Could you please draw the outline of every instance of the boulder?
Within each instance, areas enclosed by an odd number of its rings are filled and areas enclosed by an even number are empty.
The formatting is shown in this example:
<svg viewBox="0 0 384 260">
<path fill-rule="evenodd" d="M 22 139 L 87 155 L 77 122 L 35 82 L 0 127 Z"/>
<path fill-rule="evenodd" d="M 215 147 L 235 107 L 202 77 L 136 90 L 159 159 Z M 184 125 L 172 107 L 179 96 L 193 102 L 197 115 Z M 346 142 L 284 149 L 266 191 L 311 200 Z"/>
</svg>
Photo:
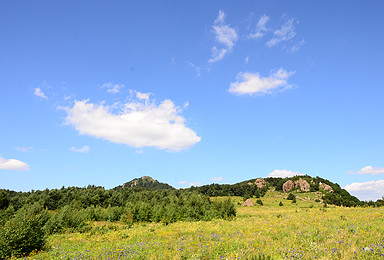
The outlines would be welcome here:
<svg viewBox="0 0 384 260">
<path fill-rule="evenodd" d="M 254 203 L 249 199 L 248 199 L 245 201 L 244 202 L 242 205 L 243 206 L 254 206 Z"/>
<path fill-rule="evenodd" d="M 324 183 L 322 183 L 318 186 L 325 191 L 327 191 L 331 193 L 333 193 L 333 190 L 331 186 Z"/>
<path fill-rule="evenodd" d="M 290 180 L 289 180 L 283 184 L 283 192 L 286 193 L 292 190 L 294 186 L 293 182 Z"/>
<path fill-rule="evenodd" d="M 257 180 L 256 178 L 255 184 L 257 187 L 258 188 L 262 188 L 266 186 L 267 184 L 265 180 L 260 178 L 258 178 Z"/>
<path fill-rule="evenodd" d="M 310 191 L 310 185 L 307 181 L 302 179 L 301 177 L 299 180 L 295 182 L 295 187 L 297 188 L 301 188 L 299 189 L 303 192 L 307 192 Z"/>
</svg>

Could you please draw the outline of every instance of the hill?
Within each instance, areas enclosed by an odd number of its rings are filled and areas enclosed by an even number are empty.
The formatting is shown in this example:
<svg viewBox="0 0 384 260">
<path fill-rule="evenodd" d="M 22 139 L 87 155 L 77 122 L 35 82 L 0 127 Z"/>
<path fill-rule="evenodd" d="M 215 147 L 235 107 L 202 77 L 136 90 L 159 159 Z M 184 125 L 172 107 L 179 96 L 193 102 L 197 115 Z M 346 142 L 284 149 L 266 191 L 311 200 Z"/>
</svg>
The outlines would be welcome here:
<svg viewBox="0 0 384 260">
<path fill-rule="evenodd" d="M 328 204 L 351 207 L 364 204 L 359 199 L 353 196 L 347 191 L 341 188 L 338 184 L 319 177 L 312 177 L 308 175 L 303 176 L 296 176 L 288 178 L 277 178 L 273 177 L 252 179 L 244 181 L 231 185 L 227 184 L 213 184 L 189 188 L 189 189 L 211 197 L 222 196 L 240 196 L 245 199 L 254 197 L 259 198 L 264 196 L 267 191 L 274 191 L 286 194 L 294 192 L 297 193 L 309 193 L 315 193 L 319 201 Z"/>
<path fill-rule="evenodd" d="M 173 187 L 168 184 L 164 183 L 162 183 L 148 176 L 144 176 L 140 178 L 136 178 L 130 181 L 116 187 L 114 189 L 136 188 L 142 188 L 150 190 L 157 190 L 174 189 Z"/>
</svg>

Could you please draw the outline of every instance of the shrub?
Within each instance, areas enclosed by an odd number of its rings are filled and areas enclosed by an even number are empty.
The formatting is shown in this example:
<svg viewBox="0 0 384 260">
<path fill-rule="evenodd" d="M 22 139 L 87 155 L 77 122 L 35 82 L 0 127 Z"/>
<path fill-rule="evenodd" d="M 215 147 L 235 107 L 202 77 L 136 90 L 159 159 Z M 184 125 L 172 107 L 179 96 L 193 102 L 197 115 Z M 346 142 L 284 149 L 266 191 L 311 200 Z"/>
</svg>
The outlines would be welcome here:
<svg viewBox="0 0 384 260">
<path fill-rule="evenodd" d="M 7 221 L 3 227 L 0 227 L 0 258 L 4 258 L 13 256 L 17 256 L 17 257 L 26 255 L 35 250 L 40 250 L 44 247 L 46 240 L 44 231 L 42 227 L 49 217 L 48 212 L 39 205 L 27 205 L 18 211 L 15 217 Z"/>
<path fill-rule="evenodd" d="M 295 197 L 293 193 L 289 193 L 288 198 L 287 196 L 287 200 L 294 200 L 295 198 Z"/>
<path fill-rule="evenodd" d="M 279 205 L 279 206 L 283 206 L 283 204 L 280 200 Z"/>
<path fill-rule="evenodd" d="M 70 229 L 74 230 L 78 229 L 82 230 L 85 225 L 85 213 L 83 216 L 83 210 L 79 210 L 74 208 L 69 205 L 68 205 L 66 206 L 65 206 L 50 218 L 47 222 L 44 227 L 44 230 L 49 234 L 57 233 L 61 232 L 66 229 Z"/>
<path fill-rule="evenodd" d="M 263 204 L 262 200 L 260 199 L 258 199 L 257 201 L 256 199 L 256 203 L 262 206 Z"/>
</svg>

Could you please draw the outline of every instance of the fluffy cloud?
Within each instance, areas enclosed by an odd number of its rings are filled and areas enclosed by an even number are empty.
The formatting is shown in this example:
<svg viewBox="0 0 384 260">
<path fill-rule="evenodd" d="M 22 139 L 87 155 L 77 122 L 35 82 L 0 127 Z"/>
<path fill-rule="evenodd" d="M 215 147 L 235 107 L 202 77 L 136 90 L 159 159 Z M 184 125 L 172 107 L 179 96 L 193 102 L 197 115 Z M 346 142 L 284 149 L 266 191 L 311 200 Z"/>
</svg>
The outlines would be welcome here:
<svg viewBox="0 0 384 260">
<path fill-rule="evenodd" d="M 380 180 L 376 181 L 372 181 L 360 183 L 353 183 L 344 187 L 344 189 L 351 193 L 353 195 L 357 197 L 361 200 L 372 200 L 376 201 L 378 199 L 382 198 L 384 195 L 384 180 Z"/>
<path fill-rule="evenodd" d="M 276 45 L 282 41 L 286 41 L 290 40 L 294 38 L 296 34 L 294 24 L 294 18 L 292 18 L 287 21 L 287 22 L 283 24 L 281 28 L 275 31 L 274 32 L 274 37 L 265 44 L 269 47 L 272 47 Z"/>
<path fill-rule="evenodd" d="M 366 166 L 364 167 L 357 172 L 359 174 L 364 174 L 373 175 L 384 174 L 384 168 L 382 167 L 378 167 Z"/>
<path fill-rule="evenodd" d="M 119 93 L 122 88 L 124 88 L 124 85 L 122 84 L 117 84 L 110 82 L 106 83 L 105 83 L 100 87 L 102 88 L 106 88 L 108 93 L 114 94 Z"/>
<path fill-rule="evenodd" d="M 48 99 L 48 98 L 40 88 L 35 88 L 34 92 L 34 96 L 35 95 L 42 98 L 47 99 Z"/>
<path fill-rule="evenodd" d="M 233 28 L 229 26 L 224 24 L 225 13 L 221 10 L 220 9 L 219 14 L 214 23 L 213 27 L 213 31 L 215 35 L 215 39 L 218 43 L 222 45 L 222 47 L 213 46 L 212 51 L 211 58 L 209 59 L 209 63 L 213 63 L 219 61 L 224 58 L 224 57 L 227 53 L 231 51 L 234 46 L 236 41 L 238 40 L 238 36 L 236 30 Z"/>
<path fill-rule="evenodd" d="M 303 173 L 290 171 L 285 169 L 281 170 L 279 169 L 277 169 L 275 170 L 266 176 L 269 177 L 276 177 L 286 178 L 295 176 L 304 175 Z"/>
<path fill-rule="evenodd" d="M 29 165 L 21 161 L 14 159 L 4 159 L 4 158 L 0 156 L 0 170 L 15 170 L 22 171 L 29 170 Z"/>
<path fill-rule="evenodd" d="M 222 180 L 224 178 L 220 177 L 214 177 L 210 179 L 213 181 L 218 182 Z"/>
<path fill-rule="evenodd" d="M 142 100 L 138 99 L 124 104 L 120 104 L 117 112 L 113 112 L 111 107 L 104 104 L 94 104 L 87 101 L 89 100 L 75 101 L 73 107 L 66 109 L 67 114 L 66 121 L 68 124 L 73 125 L 80 134 L 92 136 L 110 141 L 116 143 L 122 143 L 136 148 L 149 147 L 153 147 L 177 151 L 192 146 L 202 139 L 191 129 L 185 126 L 185 119 L 180 115 L 181 109 L 175 106 L 171 100 L 165 100 L 158 105 L 148 100 Z"/>
<path fill-rule="evenodd" d="M 88 153 L 90 151 L 90 147 L 86 145 L 80 148 L 76 148 L 72 146 L 70 149 L 72 151 L 80 153 Z"/>
<path fill-rule="evenodd" d="M 257 38 L 262 38 L 264 35 L 268 30 L 266 27 L 266 23 L 268 22 L 269 18 L 268 16 L 264 14 L 259 20 L 257 24 L 255 33 L 249 35 L 250 38 L 259 39 Z"/>
<path fill-rule="evenodd" d="M 257 73 L 239 73 L 237 77 L 237 82 L 231 83 L 229 90 L 229 92 L 236 94 L 242 95 L 246 94 L 250 95 L 265 94 L 271 94 L 273 90 L 281 90 L 290 88 L 292 86 L 286 81 L 290 76 L 294 74 L 294 72 L 289 72 L 281 68 L 277 72 L 273 73 L 268 77 L 262 77 Z"/>
</svg>

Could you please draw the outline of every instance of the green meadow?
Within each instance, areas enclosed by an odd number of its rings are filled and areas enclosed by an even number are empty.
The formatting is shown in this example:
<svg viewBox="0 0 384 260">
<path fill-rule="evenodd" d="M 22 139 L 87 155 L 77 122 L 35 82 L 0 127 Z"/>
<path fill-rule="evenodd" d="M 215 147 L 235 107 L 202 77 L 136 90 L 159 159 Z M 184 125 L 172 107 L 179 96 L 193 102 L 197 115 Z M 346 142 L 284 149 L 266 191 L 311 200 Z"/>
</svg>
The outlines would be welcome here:
<svg viewBox="0 0 384 260">
<path fill-rule="evenodd" d="M 62 233 L 49 235 L 44 251 L 32 252 L 26 259 L 384 259 L 384 208 L 362 207 L 351 208 L 335 206 L 325 206 L 318 201 L 318 195 L 314 193 L 296 193 L 296 203 L 286 199 L 284 194 L 269 190 L 262 199 L 263 205 L 256 204 L 256 198 L 251 199 L 256 206 L 244 207 L 240 205 L 243 201 L 243 197 L 231 197 L 236 204 L 237 216 L 232 219 L 217 219 L 193 222 L 179 221 L 167 224 L 161 223 L 150 223 L 140 222 L 129 225 L 119 222 L 97 221 L 89 222 L 89 228 L 83 232 L 66 231 Z M 211 200 L 220 200 L 225 197 L 218 197 Z"/>
</svg>

